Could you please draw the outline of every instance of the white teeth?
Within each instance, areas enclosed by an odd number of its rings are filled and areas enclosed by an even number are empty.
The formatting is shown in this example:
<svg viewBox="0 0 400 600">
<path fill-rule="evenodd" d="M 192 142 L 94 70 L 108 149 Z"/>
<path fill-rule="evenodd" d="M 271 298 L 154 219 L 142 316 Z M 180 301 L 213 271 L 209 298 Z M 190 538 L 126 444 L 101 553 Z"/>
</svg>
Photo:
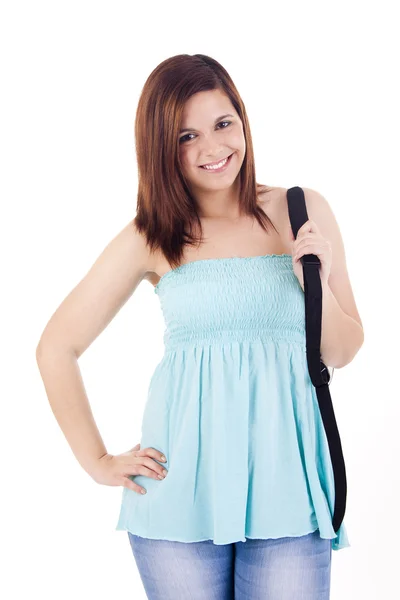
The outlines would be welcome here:
<svg viewBox="0 0 400 600">
<path fill-rule="evenodd" d="M 210 170 L 215 170 L 221 168 L 227 161 L 229 157 L 214 166 L 205 166 L 201 167 Z"/>
</svg>

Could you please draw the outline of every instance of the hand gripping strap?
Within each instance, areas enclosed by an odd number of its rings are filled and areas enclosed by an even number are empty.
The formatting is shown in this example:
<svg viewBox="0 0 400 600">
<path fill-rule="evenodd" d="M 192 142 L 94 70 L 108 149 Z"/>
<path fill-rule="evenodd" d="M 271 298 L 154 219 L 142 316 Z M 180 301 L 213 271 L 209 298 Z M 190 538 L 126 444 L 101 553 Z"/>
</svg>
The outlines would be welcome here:
<svg viewBox="0 0 400 600">
<path fill-rule="evenodd" d="M 328 442 L 334 476 L 335 494 L 334 512 L 332 520 L 333 529 L 337 532 L 343 520 L 346 508 L 347 485 L 345 464 L 343 456 L 341 442 L 329 389 L 330 374 L 322 360 L 320 351 L 321 341 L 322 305 L 322 290 L 319 269 L 321 263 L 317 255 L 307 254 L 300 258 L 303 267 L 305 302 L 305 320 L 307 361 L 310 378 L 316 390 L 320 411 Z M 289 217 L 294 237 L 297 238 L 298 229 L 308 220 L 303 188 L 296 186 L 287 190 L 287 196 Z"/>
</svg>

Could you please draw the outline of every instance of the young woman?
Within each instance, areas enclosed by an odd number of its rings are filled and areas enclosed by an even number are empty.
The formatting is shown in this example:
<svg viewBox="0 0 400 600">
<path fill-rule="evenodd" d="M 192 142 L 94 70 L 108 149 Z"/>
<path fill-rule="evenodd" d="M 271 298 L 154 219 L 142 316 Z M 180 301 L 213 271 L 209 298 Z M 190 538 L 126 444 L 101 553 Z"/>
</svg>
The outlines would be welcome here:
<svg viewBox="0 0 400 600">
<path fill-rule="evenodd" d="M 327 199 L 314 190 L 303 187 L 309 219 L 294 238 L 290 225 L 285 188 L 257 185 L 251 133 L 243 101 L 225 69 L 209 56 L 181 54 L 163 61 L 148 77 L 139 100 L 135 128 L 139 181 L 136 217 L 109 243 L 89 272 L 56 311 L 45 328 L 37 349 L 37 360 L 53 411 L 80 464 L 100 484 L 124 487 L 117 529 L 126 531 L 148 597 L 152 599 L 302 598 L 329 599 L 332 550 L 350 546 L 344 523 L 336 534 L 333 528 L 334 484 L 329 451 L 315 391 L 306 366 L 304 287 L 301 256 L 312 253 L 319 257 L 323 300 L 321 356 L 325 364 L 337 369 L 350 363 L 363 343 L 363 329 L 348 277 L 341 234 Z M 153 285 L 165 317 L 165 353 L 152 375 L 143 417 L 141 443 L 121 455 L 109 455 L 93 420 L 77 361 L 145 278 Z"/>
</svg>

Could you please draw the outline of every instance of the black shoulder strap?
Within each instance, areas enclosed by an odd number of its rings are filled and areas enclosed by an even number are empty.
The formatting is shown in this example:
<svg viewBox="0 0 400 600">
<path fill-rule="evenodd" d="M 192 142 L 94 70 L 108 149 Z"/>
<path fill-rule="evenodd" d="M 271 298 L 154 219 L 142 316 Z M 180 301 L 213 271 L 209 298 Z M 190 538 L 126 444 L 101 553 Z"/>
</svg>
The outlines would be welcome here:
<svg viewBox="0 0 400 600">
<path fill-rule="evenodd" d="M 305 320 L 307 361 L 310 378 L 316 390 L 320 411 L 328 442 L 335 482 L 335 504 L 332 522 L 335 532 L 337 532 L 343 520 L 346 507 L 347 488 L 346 473 L 339 432 L 337 426 L 329 389 L 330 373 L 321 358 L 322 290 L 319 269 L 321 263 L 317 255 L 308 254 L 301 257 L 303 267 L 305 302 Z M 308 217 L 303 188 L 296 186 L 287 190 L 288 212 L 293 233 L 295 240 L 301 226 L 307 221 Z"/>
</svg>

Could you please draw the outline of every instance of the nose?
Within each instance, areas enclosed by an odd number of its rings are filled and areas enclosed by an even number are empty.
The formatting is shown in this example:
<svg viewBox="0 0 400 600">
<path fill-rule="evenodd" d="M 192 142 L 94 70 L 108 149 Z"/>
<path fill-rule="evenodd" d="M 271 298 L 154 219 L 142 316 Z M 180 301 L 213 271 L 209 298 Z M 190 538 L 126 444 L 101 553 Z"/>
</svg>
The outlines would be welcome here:
<svg viewBox="0 0 400 600">
<path fill-rule="evenodd" d="M 223 141 L 221 137 L 221 131 L 217 132 L 210 132 L 202 137 L 200 142 L 199 155 L 202 157 L 198 164 L 202 165 L 210 163 L 217 163 L 221 160 L 227 157 L 231 152 L 225 147 L 221 144 Z"/>
</svg>

